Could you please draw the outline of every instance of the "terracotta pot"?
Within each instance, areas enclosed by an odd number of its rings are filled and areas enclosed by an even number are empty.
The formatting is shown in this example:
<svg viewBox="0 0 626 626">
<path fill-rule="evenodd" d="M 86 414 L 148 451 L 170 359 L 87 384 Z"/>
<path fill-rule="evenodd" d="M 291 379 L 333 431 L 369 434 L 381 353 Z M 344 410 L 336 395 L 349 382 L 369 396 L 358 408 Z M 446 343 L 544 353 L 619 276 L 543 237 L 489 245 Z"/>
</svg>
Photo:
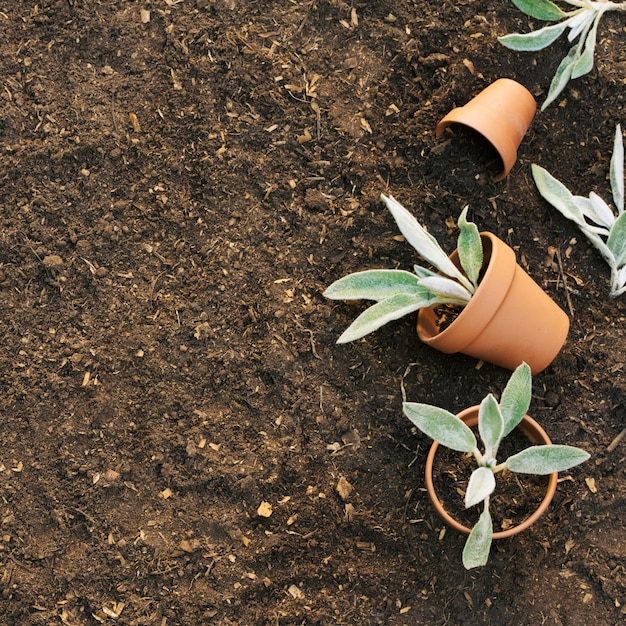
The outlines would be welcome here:
<svg viewBox="0 0 626 626">
<path fill-rule="evenodd" d="M 440 121 L 436 128 L 436 136 L 439 137 L 447 127 L 454 123 L 459 123 L 471 128 L 481 134 L 494 146 L 503 161 L 503 171 L 493 179 L 499 182 L 508 175 L 517 158 L 517 150 L 534 116 L 536 109 L 536 102 L 528 90 L 520 84 L 510 79 L 498 79 L 464 106 L 454 109 Z"/>
<path fill-rule="evenodd" d="M 454 519 L 443 507 L 436 494 L 433 483 L 433 463 L 439 446 L 439 442 L 433 442 L 427 458 L 425 473 L 427 491 L 431 501 L 437 512 L 446 523 L 462 534 L 469 535 L 471 529 Z M 556 491 L 558 472 L 549 475 L 549 479 L 545 495 L 538 508 L 527 518 L 521 523 L 506 530 L 494 532 L 493 538 L 498 539 L 512 536 L 524 530 L 537 521 L 546 510 L 553 498 Z M 526 415 L 518 427 L 532 444 L 547 445 L 551 444 L 551 440 L 541 426 L 532 418 Z M 457 415 L 467 426 L 472 427 L 478 425 L 478 417 L 479 405 L 466 409 Z"/>
<path fill-rule="evenodd" d="M 559 307 L 516 262 L 514 251 L 505 243 L 491 233 L 481 233 L 484 256 L 483 276 L 476 291 L 469 302 L 447 328 L 440 332 L 435 307 L 421 309 L 418 314 L 417 331 L 421 340 L 440 351 L 449 354 L 459 352 L 513 370 L 524 361 L 530 366 L 534 375 L 548 366 L 557 355 L 565 341 L 569 328 L 569 318 Z M 449 257 L 459 267 L 458 255 L 456 251 Z"/>
</svg>

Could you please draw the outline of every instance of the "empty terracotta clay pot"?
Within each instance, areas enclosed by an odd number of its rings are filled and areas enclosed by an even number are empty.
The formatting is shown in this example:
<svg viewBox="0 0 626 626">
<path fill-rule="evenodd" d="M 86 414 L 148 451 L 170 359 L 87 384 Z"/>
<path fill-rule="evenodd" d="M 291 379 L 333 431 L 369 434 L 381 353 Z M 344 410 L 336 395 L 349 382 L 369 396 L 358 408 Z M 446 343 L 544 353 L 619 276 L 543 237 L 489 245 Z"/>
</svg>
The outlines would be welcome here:
<svg viewBox="0 0 626 626">
<path fill-rule="evenodd" d="M 439 443 L 434 440 L 427 457 L 425 471 L 425 479 L 428 495 L 434 507 L 444 522 L 462 534 L 469 535 L 471 529 L 452 517 L 444 508 L 436 493 L 433 481 L 433 465 L 436 454 L 439 448 Z M 498 539 L 509 537 L 523 531 L 539 519 L 547 509 L 555 494 L 557 485 L 558 473 L 550 473 L 545 495 L 540 504 L 524 521 L 517 525 L 502 531 L 494 532 L 493 538 Z M 551 441 L 544 429 L 532 418 L 526 415 L 518 427 L 531 443 L 535 445 L 550 445 Z M 467 425 L 472 428 L 478 424 L 478 418 L 479 406 L 477 405 L 464 410 L 456 416 Z"/>
<path fill-rule="evenodd" d="M 494 146 L 503 161 L 503 171 L 493 179 L 500 182 L 508 175 L 517 158 L 517 150 L 534 116 L 536 109 L 535 99 L 525 87 L 513 80 L 504 78 L 495 81 L 465 105 L 454 109 L 440 121 L 436 128 L 436 137 L 440 136 L 449 125 L 458 123 L 473 129 L 482 135 Z"/>
<path fill-rule="evenodd" d="M 569 328 L 569 318 L 562 310 L 517 263 L 514 251 L 504 242 L 491 233 L 481 233 L 484 261 L 482 278 L 476 291 L 469 302 L 447 328 L 440 331 L 436 306 L 419 310 L 417 331 L 421 340 L 440 351 L 448 354 L 460 352 L 512 370 L 523 362 L 527 362 L 534 374 L 540 372 L 552 362 L 565 342 Z M 458 255 L 456 251 L 449 257 L 459 267 Z"/>
</svg>

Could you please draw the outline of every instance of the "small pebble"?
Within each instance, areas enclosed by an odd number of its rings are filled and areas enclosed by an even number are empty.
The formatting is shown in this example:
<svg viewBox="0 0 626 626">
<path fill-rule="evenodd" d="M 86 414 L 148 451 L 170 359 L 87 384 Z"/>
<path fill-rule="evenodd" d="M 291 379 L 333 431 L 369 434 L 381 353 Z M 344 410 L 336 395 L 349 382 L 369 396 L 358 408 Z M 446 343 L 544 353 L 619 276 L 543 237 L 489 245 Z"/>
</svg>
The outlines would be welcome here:
<svg viewBox="0 0 626 626">
<path fill-rule="evenodd" d="M 547 391 L 544 397 L 544 402 L 547 406 L 551 408 L 555 408 L 559 405 L 561 401 L 560 396 L 555 393 L 551 391 Z"/>
</svg>

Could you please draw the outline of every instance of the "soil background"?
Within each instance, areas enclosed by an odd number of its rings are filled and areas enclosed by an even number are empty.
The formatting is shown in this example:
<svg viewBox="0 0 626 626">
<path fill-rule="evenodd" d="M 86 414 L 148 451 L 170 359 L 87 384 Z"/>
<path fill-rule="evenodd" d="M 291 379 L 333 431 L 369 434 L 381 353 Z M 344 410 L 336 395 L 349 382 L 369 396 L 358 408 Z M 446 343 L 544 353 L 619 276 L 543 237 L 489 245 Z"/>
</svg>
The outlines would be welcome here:
<svg viewBox="0 0 626 626">
<path fill-rule="evenodd" d="M 301 625 L 421 624 L 612 625 L 624 623 L 626 608 L 626 507 L 624 481 L 626 442 L 612 443 L 626 426 L 624 299 L 609 299 L 609 268 L 576 228 L 539 197 L 530 174 L 530 163 L 540 163 L 581 196 L 594 190 L 610 201 L 608 174 L 616 123 L 623 123 L 626 64 L 624 15 L 608 14 L 601 21 L 594 71 L 570 84 L 559 100 L 533 120 L 511 174 L 500 184 L 491 181 L 499 166 L 485 146 L 457 128 L 435 140 L 435 123 L 500 76 L 515 78 L 541 102 L 568 44 L 561 40 L 541 53 L 513 53 L 497 43 L 498 36 L 539 26 L 506 1 L 354 0 L 24 0 L 0 3 L 0 298 L 2 434 L 0 438 L 0 625 Z M 417 260 L 379 199 L 381 192 L 395 195 L 452 252 L 457 236 L 453 222 L 467 203 L 472 221 L 508 241 L 531 276 L 572 316 L 568 342 L 552 365 L 535 377 L 531 411 L 555 442 L 583 446 L 593 459 L 561 476 L 556 498 L 545 516 L 524 534 L 495 544 L 487 567 L 466 572 L 461 565 L 462 537 L 444 527 L 427 500 L 422 473 L 429 440 L 414 431 L 401 411 L 402 395 L 456 412 L 502 390 L 509 372 L 461 355 L 445 356 L 419 343 L 412 315 L 350 345 L 334 343 L 365 304 L 328 302 L 321 294 L 327 285 L 349 272 L 376 267 L 411 267 Z"/>
</svg>

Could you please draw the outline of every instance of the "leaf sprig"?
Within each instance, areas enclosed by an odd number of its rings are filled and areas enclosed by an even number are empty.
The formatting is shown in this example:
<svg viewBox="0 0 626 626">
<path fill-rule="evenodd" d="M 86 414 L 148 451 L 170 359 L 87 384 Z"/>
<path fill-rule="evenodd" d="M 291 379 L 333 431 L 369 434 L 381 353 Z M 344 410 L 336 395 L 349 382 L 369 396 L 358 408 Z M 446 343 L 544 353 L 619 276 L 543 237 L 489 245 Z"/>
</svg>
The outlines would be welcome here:
<svg viewBox="0 0 626 626">
<path fill-rule="evenodd" d="M 607 0 L 561 0 L 576 9 L 565 11 L 549 0 L 511 0 L 525 14 L 542 21 L 558 21 L 558 22 L 528 33 L 515 33 L 506 35 L 497 39 L 507 48 L 518 51 L 537 51 L 546 48 L 559 38 L 569 28 L 568 41 L 571 43 L 579 39 L 571 48 L 569 52 L 559 65 L 551 82 L 547 97 L 541 108 L 544 111 L 559 95 L 563 91 L 570 79 L 576 79 L 590 72 L 594 66 L 594 57 L 598 26 L 601 18 L 607 11 L 619 11 L 626 12 L 626 2 L 618 3 Z"/>
<path fill-rule="evenodd" d="M 620 124 L 616 128 L 613 151 L 610 166 L 610 182 L 614 204 L 617 210 L 617 217 L 603 199 L 593 192 L 587 197 L 573 195 L 565 185 L 556 179 L 545 169 L 535 164 L 532 165 L 532 174 L 540 194 L 566 217 L 576 223 L 584 234 L 599 251 L 611 268 L 611 296 L 616 297 L 626 293 L 626 213 L 624 209 L 624 147 Z"/>
<path fill-rule="evenodd" d="M 398 319 L 421 308 L 439 304 L 448 304 L 463 307 L 469 302 L 478 285 L 479 274 L 483 263 L 482 243 L 476 224 L 467 221 L 467 206 L 462 212 L 458 221 L 460 231 L 457 248 L 462 271 L 452 262 L 433 236 L 427 232 L 409 212 L 391 196 L 387 197 L 383 194 L 381 198 L 391 213 L 406 240 L 437 272 L 419 265 L 414 266 L 415 274 L 402 270 L 377 269 L 358 272 L 345 276 L 329 286 L 324 293 L 325 297 L 336 300 L 373 300 L 377 302 L 361 314 L 338 339 L 337 343 L 347 343 L 360 338 L 393 320 Z"/>
<path fill-rule="evenodd" d="M 500 464 L 496 460 L 501 440 L 523 420 L 531 401 L 532 381 L 530 367 L 523 362 L 512 374 L 498 403 L 491 393 L 479 404 L 478 429 L 483 448 L 481 453 L 476 437 L 471 429 L 455 415 L 441 408 L 425 404 L 406 402 L 402 405 L 404 413 L 420 431 L 450 449 L 471 454 L 475 457 L 478 466 L 471 474 L 465 494 L 465 507 L 469 508 L 483 502 L 484 507 L 479 519 L 471 531 L 463 551 L 463 563 L 466 569 L 483 566 L 487 563 L 493 536 L 493 528 L 489 505 L 489 499 L 496 486 L 495 475 L 505 469 L 519 473 L 546 475 L 571 468 L 587 460 L 590 455 L 579 448 L 562 445 L 533 445 L 519 452 Z"/>
</svg>

